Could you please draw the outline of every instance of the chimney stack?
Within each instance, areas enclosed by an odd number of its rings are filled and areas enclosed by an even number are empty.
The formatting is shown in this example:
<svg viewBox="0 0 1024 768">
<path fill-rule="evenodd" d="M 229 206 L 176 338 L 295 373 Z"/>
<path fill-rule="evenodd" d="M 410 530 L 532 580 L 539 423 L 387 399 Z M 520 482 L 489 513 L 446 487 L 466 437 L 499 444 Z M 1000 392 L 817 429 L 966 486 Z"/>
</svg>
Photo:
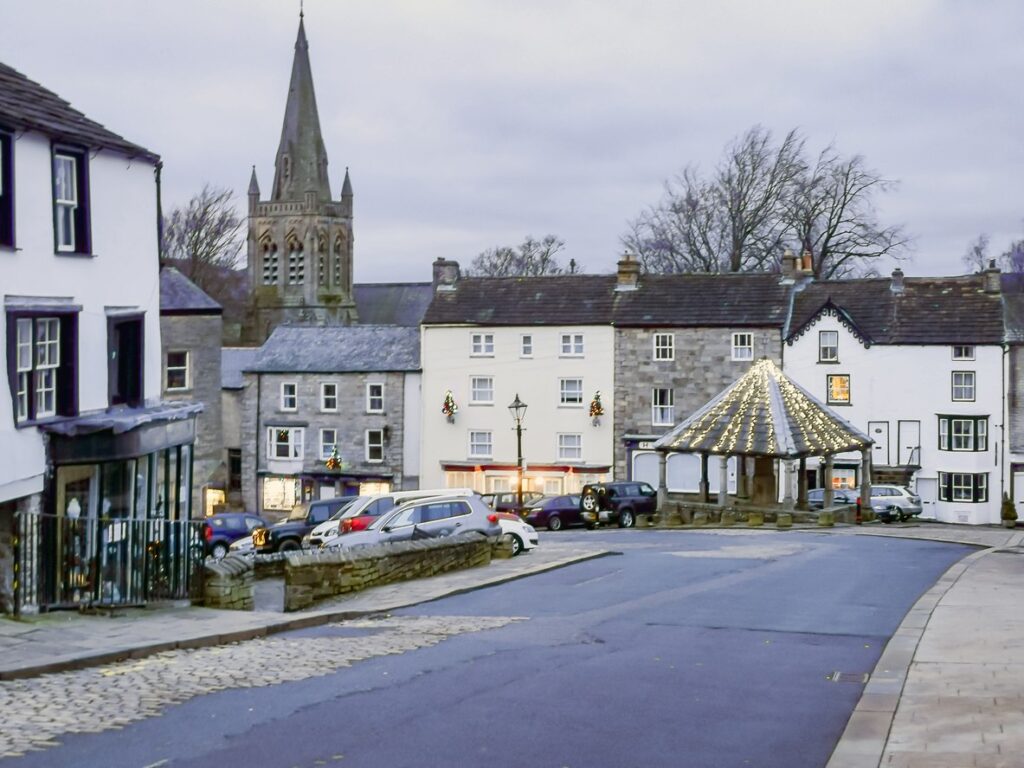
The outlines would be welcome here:
<svg viewBox="0 0 1024 768">
<path fill-rule="evenodd" d="M 991 294 L 999 294 L 1001 291 L 1001 271 L 997 266 L 995 260 L 991 259 L 988 267 L 983 273 L 983 283 L 985 292 Z"/>
<path fill-rule="evenodd" d="M 893 294 L 898 295 L 902 295 L 904 292 L 904 273 L 898 266 L 892 272 L 890 289 Z"/>
<path fill-rule="evenodd" d="M 623 257 L 617 264 L 618 268 L 617 277 L 616 291 L 630 291 L 637 290 L 640 271 L 640 266 L 638 262 L 630 253 L 626 252 Z"/>
<path fill-rule="evenodd" d="M 811 251 L 805 248 L 802 255 L 801 266 L 802 271 L 806 274 L 812 274 L 814 270 L 813 267 L 813 259 Z"/>
<path fill-rule="evenodd" d="M 432 283 L 435 291 L 454 291 L 458 280 L 460 276 L 460 267 L 457 261 L 444 259 L 443 257 L 439 257 L 432 263 L 433 273 Z"/>
</svg>

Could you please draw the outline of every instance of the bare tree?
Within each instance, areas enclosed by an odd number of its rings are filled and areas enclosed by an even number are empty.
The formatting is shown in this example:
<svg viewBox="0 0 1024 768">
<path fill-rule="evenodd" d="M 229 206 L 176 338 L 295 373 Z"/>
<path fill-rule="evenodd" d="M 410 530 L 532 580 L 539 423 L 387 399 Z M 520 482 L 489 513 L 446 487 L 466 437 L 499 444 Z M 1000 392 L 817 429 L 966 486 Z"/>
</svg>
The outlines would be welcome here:
<svg viewBox="0 0 1024 768">
<path fill-rule="evenodd" d="M 989 235 L 985 233 L 981 233 L 969 244 L 967 249 L 962 258 L 964 266 L 969 270 L 976 272 L 980 272 L 987 268 L 990 259 L 989 255 L 990 239 Z"/>
<path fill-rule="evenodd" d="M 213 187 L 207 184 L 198 194 L 192 197 L 186 206 L 175 208 L 163 221 L 162 255 L 165 260 L 177 268 L 204 291 L 216 293 L 219 272 L 225 268 L 233 269 L 239 267 L 239 255 L 244 242 L 241 231 L 245 221 L 232 204 L 233 190 Z"/>
<path fill-rule="evenodd" d="M 564 241 L 554 235 L 548 235 L 539 241 L 528 235 L 523 243 L 515 247 L 502 246 L 486 250 L 473 259 L 467 271 L 468 275 L 495 277 L 552 275 L 566 273 L 566 269 L 561 265 L 555 257 L 565 246 Z M 571 261 L 569 272 L 576 272 L 575 262 Z"/>
<path fill-rule="evenodd" d="M 965 267 L 976 272 L 980 272 L 988 268 L 993 262 L 1002 272 L 1017 273 L 1024 273 L 1024 239 L 1013 240 L 1006 249 L 997 256 L 990 256 L 990 237 L 983 232 L 973 241 L 969 245 L 967 250 L 962 258 Z"/>
<path fill-rule="evenodd" d="M 647 272 L 708 272 L 769 271 L 777 267 L 784 248 L 810 252 L 816 277 L 841 277 L 869 272 L 873 261 L 884 255 L 897 256 L 906 242 L 901 228 L 880 226 L 874 207 L 874 194 L 890 190 L 894 184 L 868 168 L 862 156 L 842 158 L 831 145 L 812 162 L 806 160 L 804 139 L 793 129 L 776 145 L 769 130 L 756 125 L 729 146 L 713 175 L 706 179 L 691 165 L 666 184 L 664 199 L 631 221 L 622 243 L 636 254 Z"/>
</svg>

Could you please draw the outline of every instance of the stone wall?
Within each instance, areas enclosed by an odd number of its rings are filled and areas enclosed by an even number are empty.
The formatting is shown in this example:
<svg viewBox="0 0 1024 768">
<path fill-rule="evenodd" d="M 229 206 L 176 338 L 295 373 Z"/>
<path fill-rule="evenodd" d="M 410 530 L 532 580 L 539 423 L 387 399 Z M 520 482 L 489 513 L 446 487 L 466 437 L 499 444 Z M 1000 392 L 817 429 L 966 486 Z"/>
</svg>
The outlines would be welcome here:
<svg viewBox="0 0 1024 768">
<path fill-rule="evenodd" d="M 1007 400 L 1006 404 L 1009 427 L 1008 439 L 1011 453 L 1024 453 L 1024 395 L 1024 346 L 1014 344 L 1009 347 L 1009 362 Z M 1017 500 L 1024 499 L 1024 489 L 1014 489 Z"/>
<path fill-rule="evenodd" d="M 2 502 L 0 506 L 0 613 L 10 614 L 14 612 L 13 567 L 14 563 L 13 541 L 15 502 Z"/>
<path fill-rule="evenodd" d="M 219 561 L 210 560 L 205 564 L 204 593 L 204 606 L 212 608 L 240 610 L 254 610 L 254 584 L 255 580 L 254 565 L 251 559 L 240 557 L 227 557 Z"/>
<path fill-rule="evenodd" d="M 205 315 L 161 315 L 162 372 L 162 397 L 169 401 L 183 401 L 203 403 L 204 411 L 196 418 L 196 438 L 194 446 L 192 517 L 203 517 L 202 499 L 203 487 L 211 483 L 226 483 L 227 477 L 223 445 L 221 389 L 221 345 L 222 319 L 219 314 Z M 187 351 L 189 355 L 189 390 L 166 391 L 166 364 L 168 351 Z"/>
<path fill-rule="evenodd" d="M 732 333 L 738 332 L 752 333 L 754 360 L 766 355 L 781 366 L 781 336 L 778 328 L 665 328 L 616 328 L 615 351 L 614 423 L 616 429 L 614 476 L 618 481 L 629 478 L 628 460 L 623 440 L 624 435 L 661 436 L 672 427 L 652 425 L 652 389 L 671 388 L 674 394 L 674 424 L 684 420 L 748 370 L 753 361 L 732 361 Z M 654 360 L 653 336 L 657 333 L 674 333 L 674 361 Z"/>
</svg>

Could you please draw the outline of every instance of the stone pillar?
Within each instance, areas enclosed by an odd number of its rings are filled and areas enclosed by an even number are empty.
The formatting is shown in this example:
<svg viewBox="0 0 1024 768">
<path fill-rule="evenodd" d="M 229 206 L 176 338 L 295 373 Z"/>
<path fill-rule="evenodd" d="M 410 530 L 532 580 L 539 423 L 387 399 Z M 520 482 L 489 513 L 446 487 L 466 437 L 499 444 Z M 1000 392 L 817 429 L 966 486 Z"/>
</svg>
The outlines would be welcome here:
<svg viewBox="0 0 1024 768">
<path fill-rule="evenodd" d="M 803 510 L 807 510 L 807 486 L 806 463 L 806 457 L 801 457 L 799 461 L 798 470 L 797 499 L 797 508 Z"/>
<path fill-rule="evenodd" d="M 708 454 L 700 454 L 701 468 L 701 477 L 699 487 L 700 501 L 703 503 L 709 503 L 709 489 Z"/>
<path fill-rule="evenodd" d="M 747 486 L 747 472 L 746 457 L 737 455 L 736 460 L 737 464 L 736 493 L 737 498 L 749 498 L 749 490 Z"/>
<path fill-rule="evenodd" d="M 719 457 L 719 469 L 720 473 L 718 495 L 717 503 L 721 507 L 725 507 L 728 500 L 728 456 L 723 455 Z"/>
<path fill-rule="evenodd" d="M 794 461 L 787 459 L 784 463 L 785 470 L 784 481 L 785 484 L 784 489 L 783 507 L 788 511 L 792 511 L 794 507 L 793 489 Z"/>
<path fill-rule="evenodd" d="M 659 524 L 662 528 L 667 526 L 669 514 L 667 506 L 668 501 L 667 496 L 667 452 L 663 451 L 658 451 L 659 465 L 659 479 L 657 493 L 657 509 L 659 517 Z"/>
<path fill-rule="evenodd" d="M 866 512 L 871 509 L 870 495 L 871 477 L 872 472 L 871 467 L 871 447 L 868 446 L 861 450 L 861 485 L 860 494 L 862 511 Z"/>
<path fill-rule="evenodd" d="M 833 473 L 834 455 L 829 455 L 825 457 L 824 484 L 823 505 L 826 509 L 833 505 L 834 498 L 833 489 Z"/>
</svg>

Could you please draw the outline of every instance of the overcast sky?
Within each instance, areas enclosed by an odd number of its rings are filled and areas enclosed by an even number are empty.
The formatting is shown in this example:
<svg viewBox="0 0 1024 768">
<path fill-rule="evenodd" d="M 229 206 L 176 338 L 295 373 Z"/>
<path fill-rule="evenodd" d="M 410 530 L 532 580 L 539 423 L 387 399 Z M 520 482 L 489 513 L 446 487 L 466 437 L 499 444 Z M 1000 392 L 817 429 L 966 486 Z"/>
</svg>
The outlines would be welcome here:
<svg viewBox="0 0 1024 768">
<path fill-rule="evenodd" d="M 467 263 L 486 247 L 517 244 L 527 235 L 557 234 L 567 242 L 565 254 L 593 273 L 613 270 L 627 220 L 661 197 L 663 181 L 690 162 L 711 168 L 727 142 L 757 122 L 779 134 L 798 126 L 815 149 L 833 141 L 844 154 L 859 153 L 900 187 L 879 201 L 883 222 L 904 224 L 915 239 L 907 274 L 960 274 L 966 244 L 982 231 L 1000 248 L 1024 234 L 1024 100 L 1019 89 L 1024 71 L 1024 2 L 900 0 L 773 2 L 518 0 L 305 0 L 305 19 L 332 189 L 337 197 L 346 165 L 351 169 L 355 199 L 355 278 L 361 282 L 428 280 L 431 261 L 440 255 Z M 241 206 L 253 163 L 265 194 L 271 185 L 298 21 L 298 0 L 0 0 L 0 59 L 55 91 L 87 115 L 164 157 L 164 209 L 183 203 L 206 182 L 235 189 Z"/>
</svg>

